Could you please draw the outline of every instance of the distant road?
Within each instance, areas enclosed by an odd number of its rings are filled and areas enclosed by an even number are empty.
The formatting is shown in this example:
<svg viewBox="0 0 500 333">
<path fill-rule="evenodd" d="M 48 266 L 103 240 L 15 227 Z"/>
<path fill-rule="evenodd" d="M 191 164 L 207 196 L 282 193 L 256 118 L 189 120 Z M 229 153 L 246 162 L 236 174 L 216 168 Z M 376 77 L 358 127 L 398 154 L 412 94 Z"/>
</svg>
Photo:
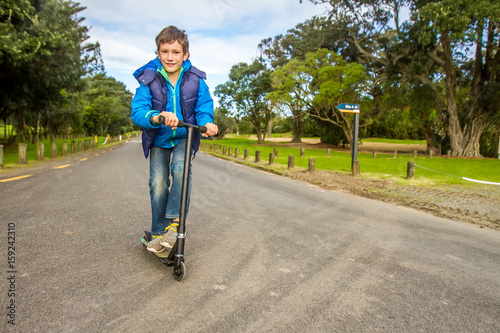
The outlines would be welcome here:
<svg viewBox="0 0 500 333">
<path fill-rule="evenodd" d="M 4 313 L 12 298 L 15 302 L 16 327 L 9 325 L 3 314 L 0 332 L 316 332 L 500 332 L 500 232 L 449 220 L 340 192 L 330 192 L 300 182 L 201 154 L 194 160 L 194 182 L 187 228 L 186 253 L 187 275 L 180 283 L 173 280 L 172 271 L 144 250 L 138 239 L 150 223 L 148 179 L 148 161 L 143 158 L 139 139 L 134 140 L 85 160 L 74 160 L 65 168 L 55 169 L 56 165 L 32 171 L 30 177 L 0 184 L 1 235 L 3 275 L 0 281 L 0 300 Z M 7 233 L 9 224 L 15 226 L 15 252 L 14 285 L 7 279 Z M 8 289 L 14 286 L 16 296 L 8 297 Z"/>
</svg>

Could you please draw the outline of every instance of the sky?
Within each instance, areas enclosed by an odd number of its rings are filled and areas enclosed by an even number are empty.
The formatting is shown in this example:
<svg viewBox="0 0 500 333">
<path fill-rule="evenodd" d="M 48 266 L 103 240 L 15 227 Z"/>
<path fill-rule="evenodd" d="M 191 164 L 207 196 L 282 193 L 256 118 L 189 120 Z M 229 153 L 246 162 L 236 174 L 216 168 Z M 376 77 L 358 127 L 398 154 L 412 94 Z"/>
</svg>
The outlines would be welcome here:
<svg viewBox="0 0 500 333">
<path fill-rule="evenodd" d="M 315 5 L 306 0 L 300 4 L 299 0 L 185 0 L 181 1 L 157 0 L 79 0 L 80 5 L 88 7 L 78 15 L 85 18 L 83 24 L 90 28 L 89 34 L 91 42 L 99 41 L 107 75 L 113 77 L 126 85 L 127 89 L 134 93 L 139 84 L 132 75 L 135 70 L 156 57 L 155 37 L 165 26 L 174 25 L 186 31 L 190 45 L 190 59 L 193 65 L 207 73 L 207 83 L 212 93 L 217 85 L 228 81 L 228 75 L 232 66 L 241 62 L 249 63 L 258 55 L 257 47 L 261 40 L 281 34 L 316 15 L 324 15 L 328 9 L 328 5 Z"/>
</svg>

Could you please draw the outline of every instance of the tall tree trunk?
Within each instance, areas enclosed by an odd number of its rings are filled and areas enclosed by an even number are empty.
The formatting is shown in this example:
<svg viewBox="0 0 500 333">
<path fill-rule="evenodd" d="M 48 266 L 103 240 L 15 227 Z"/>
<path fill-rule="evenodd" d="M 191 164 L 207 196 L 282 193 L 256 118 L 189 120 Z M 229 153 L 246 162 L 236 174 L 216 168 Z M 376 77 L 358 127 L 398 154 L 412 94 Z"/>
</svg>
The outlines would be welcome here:
<svg viewBox="0 0 500 333">
<path fill-rule="evenodd" d="M 300 144 L 303 131 L 303 121 L 301 111 L 293 110 L 292 109 L 293 121 L 292 132 L 293 136 L 291 142 L 298 143 Z"/>
<path fill-rule="evenodd" d="M 268 137 L 271 138 L 272 132 L 272 116 L 269 117 L 268 128 Z"/>
<path fill-rule="evenodd" d="M 263 144 L 264 143 L 264 139 L 260 127 L 255 126 L 256 132 L 257 137 L 258 141 L 259 144 Z"/>
<path fill-rule="evenodd" d="M 457 156 L 462 156 L 463 152 L 463 135 L 457 111 L 456 96 L 457 82 L 456 69 L 453 62 L 451 43 L 448 31 L 442 33 L 441 38 L 441 42 L 443 49 L 445 76 L 446 89 L 447 109 L 449 123 L 448 126 L 448 135 L 450 139 L 451 151 L 452 155 Z"/>
<path fill-rule="evenodd" d="M 461 148 L 462 152 L 462 156 L 471 157 L 480 157 L 480 139 L 482 134 L 484 130 L 487 126 L 487 116 L 472 116 L 472 114 L 469 118 L 464 131 L 464 139 Z"/>
<path fill-rule="evenodd" d="M 252 119 L 250 120 L 256 132 L 257 137 L 259 145 L 264 143 L 263 133 L 262 132 L 260 120 L 259 118 L 255 118 L 257 119 Z"/>
<path fill-rule="evenodd" d="M 21 137 L 21 142 L 24 143 L 26 139 L 26 123 L 25 114 L 24 110 L 22 110 L 20 115 L 21 119 L 20 120 L 21 129 L 20 133 Z"/>
<path fill-rule="evenodd" d="M 432 150 L 434 154 L 440 155 L 442 150 L 441 143 L 439 143 L 436 139 L 436 135 L 428 122 L 424 122 L 424 128 L 425 136 L 427 143 L 427 150 Z"/>
<path fill-rule="evenodd" d="M 37 116 L 36 129 L 36 133 L 34 141 L 35 143 L 39 141 L 40 133 L 40 129 L 41 113 L 39 112 L 37 112 L 36 118 Z"/>
</svg>

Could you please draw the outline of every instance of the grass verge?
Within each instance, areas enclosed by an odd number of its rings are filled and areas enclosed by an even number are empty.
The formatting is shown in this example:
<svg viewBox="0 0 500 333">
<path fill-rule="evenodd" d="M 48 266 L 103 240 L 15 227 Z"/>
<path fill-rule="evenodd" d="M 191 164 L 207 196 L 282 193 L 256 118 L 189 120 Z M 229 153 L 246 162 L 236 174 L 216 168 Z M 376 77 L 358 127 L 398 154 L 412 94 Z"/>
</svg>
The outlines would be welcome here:
<svg viewBox="0 0 500 333">
<path fill-rule="evenodd" d="M 411 161 L 416 163 L 415 178 L 411 183 L 415 185 L 436 185 L 457 184 L 471 186 L 475 184 L 461 178 L 463 177 L 483 181 L 500 183 L 500 160 L 494 159 L 477 159 L 455 158 L 448 159 L 440 156 L 429 157 L 420 155 L 415 158 L 410 154 L 399 154 L 395 159 L 392 154 L 378 154 L 375 159 L 371 153 L 358 153 L 358 159 L 360 163 L 361 176 L 376 179 L 389 179 L 406 184 L 407 163 Z M 351 173 L 351 157 L 349 153 L 331 150 L 331 156 L 327 158 L 326 149 L 305 149 L 303 158 L 301 157 L 299 148 L 289 148 L 283 147 L 277 143 L 266 142 L 266 145 L 259 145 L 256 140 L 245 138 L 223 138 L 225 139 L 203 142 L 227 147 L 227 152 L 231 146 L 234 158 L 235 148 L 239 148 L 238 160 L 243 160 L 244 150 L 248 148 L 248 157 L 246 163 L 255 163 L 255 152 L 260 151 L 260 161 L 258 165 L 267 169 L 273 169 L 277 172 L 284 172 L 288 163 L 288 156 L 294 156 L 294 167 L 307 169 L 309 158 L 315 158 L 315 169 L 346 173 Z M 273 153 L 276 147 L 279 153 L 274 159 L 274 164 L 269 166 L 269 154 Z M 203 148 L 214 155 L 223 156 L 222 152 Z M 391 140 L 391 144 L 395 143 Z"/>
</svg>

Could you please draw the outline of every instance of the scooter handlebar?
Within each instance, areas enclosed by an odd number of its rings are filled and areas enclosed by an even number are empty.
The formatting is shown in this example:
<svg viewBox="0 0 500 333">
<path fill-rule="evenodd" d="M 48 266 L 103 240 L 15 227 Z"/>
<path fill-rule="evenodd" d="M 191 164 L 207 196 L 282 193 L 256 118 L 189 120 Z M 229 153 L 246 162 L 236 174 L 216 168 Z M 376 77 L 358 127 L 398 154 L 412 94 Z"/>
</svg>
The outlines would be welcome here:
<svg viewBox="0 0 500 333">
<path fill-rule="evenodd" d="M 184 121 L 179 120 L 177 127 L 191 127 L 201 133 L 205 133 L 207 132 L 207 128 L 203 126 L 189 124 L 182 122 Z M 164 124 L 165 122 L 165 117 L 159 114 L 158 121 L 160 124 Z"/>
</svg>

